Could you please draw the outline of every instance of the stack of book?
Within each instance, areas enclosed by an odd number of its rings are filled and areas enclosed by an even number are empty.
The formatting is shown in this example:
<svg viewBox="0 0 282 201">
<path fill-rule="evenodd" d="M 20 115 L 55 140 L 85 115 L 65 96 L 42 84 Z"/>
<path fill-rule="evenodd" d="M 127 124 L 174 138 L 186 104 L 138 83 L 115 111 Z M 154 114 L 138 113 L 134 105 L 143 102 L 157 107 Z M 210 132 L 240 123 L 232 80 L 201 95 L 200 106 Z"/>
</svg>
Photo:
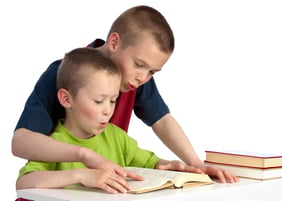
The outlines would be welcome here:
<svg viewBox="0 0 282 201">
<path fill-rule="evenodd" d="M 220 168 L 227 170 L 233 174 L 239 177 L 254 179 L 263 180 L 279 178 L 282 178 L 282 155 L 273 154 L 257 153 L 253 153 L 234 151 L 206 151 L 206 157 L 205 164 L 214 165 Z"/>
</svg>

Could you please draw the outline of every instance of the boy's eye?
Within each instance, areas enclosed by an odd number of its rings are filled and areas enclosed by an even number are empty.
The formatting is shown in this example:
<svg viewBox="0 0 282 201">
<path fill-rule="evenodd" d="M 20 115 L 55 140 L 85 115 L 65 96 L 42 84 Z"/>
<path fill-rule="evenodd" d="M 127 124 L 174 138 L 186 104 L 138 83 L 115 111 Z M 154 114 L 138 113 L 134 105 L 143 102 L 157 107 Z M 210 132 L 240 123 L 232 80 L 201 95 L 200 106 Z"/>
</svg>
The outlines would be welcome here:
<svg viewBox="0 0 282 201">
<path fill-rule="evenodd" d="M 143 64 L 135 62 L 136 67 L 143 67 Z"/>
<path fill-rule="evenodd" d="M 116 104 L 116 100 L 112 100 L 110 101 L 112 104 Z"/>
<path fill-rule="evenodd" d="M 97 100 L 94 100 L 94 101 L 96 104 L 100 104 L 104 101 Z"/>
</svg>

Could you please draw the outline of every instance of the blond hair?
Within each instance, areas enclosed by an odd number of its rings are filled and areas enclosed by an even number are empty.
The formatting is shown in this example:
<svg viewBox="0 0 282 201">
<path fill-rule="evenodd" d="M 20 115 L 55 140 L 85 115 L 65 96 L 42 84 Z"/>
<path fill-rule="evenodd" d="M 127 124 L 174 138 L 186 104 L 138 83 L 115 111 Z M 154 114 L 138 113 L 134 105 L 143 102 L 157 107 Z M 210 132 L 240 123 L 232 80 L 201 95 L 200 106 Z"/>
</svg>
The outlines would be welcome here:
<svg viewBox="0 0 282 201">
<path fill-rule="evenodd" d="M 156 43 L 160 50 L 165 53 L 172 53 L 174 49 L 174 36 L 172 31 L 168 23 L 164 17 L 160 12 L 153 8 L 148 6 L 137 6 L 129 9 L 124 12 L 114 21 L 108 34 L 108 38 L 112 32 L 117 32 L 121 39 L 122 43 L 122 47 L 126 47 L 133 44 L 137 41 L 140 36 L 147 34 L 146 36 L 151 36 Z"/>
<path fill-rule="evenodd" d="M 67 90 L 75 97 L 79 89 L 85 85 L 86 76 L 87 76 L 89 72 L 88 70 L 93 70 L 97 71 L 104 70 L 111 75 L 117 75 L 121 77 L 120 72 L 114 63 L 107 57 L 101 52 L 93 48 L 89 48 L 85 47 L 86 48 L 78 48 L 71 51 L 65 54 L 65 56 L 60 65 L 57 74 L 57 89 L 63 88 Z"/>
</svg>

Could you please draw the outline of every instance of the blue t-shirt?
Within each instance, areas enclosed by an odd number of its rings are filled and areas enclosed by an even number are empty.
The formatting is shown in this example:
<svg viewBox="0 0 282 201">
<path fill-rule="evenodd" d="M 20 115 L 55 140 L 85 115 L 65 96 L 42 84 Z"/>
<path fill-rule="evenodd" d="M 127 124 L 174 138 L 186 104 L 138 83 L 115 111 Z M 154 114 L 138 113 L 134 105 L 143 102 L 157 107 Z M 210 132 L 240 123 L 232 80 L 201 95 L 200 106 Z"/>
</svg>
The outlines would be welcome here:
<svg viewBox="0 0 282 201">
<path fill-rule="evenodd" d="M 50 134 L 52 130 L 58 121 L 58 119 L 65 118 L 65 110 L 60 104 L 57 97 L 57 89 L 56 85 L 57 73 L 58 68 L 62 60 L 58 60 L 53 62 L 41 76 L 37 82 L 32 92 L 27 100 L 23 111 L 15 128 L 25 128 L 35 132 L 46 134 Z M 139 118 L 146 124 L 149 126 L 153 125 L 153 124 L 169 112 L 169 109 L 160 95 L 158 91 L 157 87 L 153 78 L 151 78 L 148 82 L 141 86 L 137 89 L 133 108 L 136 115 Z M 104 40 L 98 39 L 89 45 L 90 46 L 95 48 L 104 44 Z"/>
</svg>

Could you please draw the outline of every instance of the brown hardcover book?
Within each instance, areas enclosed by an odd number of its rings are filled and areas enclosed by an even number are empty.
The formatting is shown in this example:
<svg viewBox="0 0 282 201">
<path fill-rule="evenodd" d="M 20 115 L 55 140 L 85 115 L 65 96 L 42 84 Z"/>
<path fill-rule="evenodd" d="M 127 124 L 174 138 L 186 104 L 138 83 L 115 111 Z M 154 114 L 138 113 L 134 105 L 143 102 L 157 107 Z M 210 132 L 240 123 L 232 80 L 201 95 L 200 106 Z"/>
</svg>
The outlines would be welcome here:
<svg viewBox="0 0 282 201">
<path fill-rule="evenodd" d="M 239 177 L 247 178 L 249 179 L 266 180 L 280 178 L 282 178 L 282 167 L 269 167 L 265 168 L 257 167 L 243 166 L 226 164 L 220 163 L 210 162 L 205 160 L 205 164 L 210 165 L 214 165 L 220 168 L 227 170 L 233 174 Z"/>
<path fill-rule="evenodd" d="M 190 173 L 186 172 L 174 171 L 160 170 L 156 169 L 152 169 L 133 167 L 127 167 L 125 168 L 133 172 L 142 176 L 145 180 L 142 181 L 128 180 L 129 185 L 132 187 L 130 193 L 138 194 L 167 188 L 185 188 L 205 185 L 214 183 L 210 178 L 208 175 L 204 174 Z"/>
<path fill-rule="evenodd" d="M 234 151 L 206 151 L 206 161 L 215 163 L 219 163 L 229 165 L 235 165 L 251 167 L 264 168 L 278 167 L 282 167 L 282 155 L 275 154 L 257 153 L 246 152 Z"/>
</svg>

